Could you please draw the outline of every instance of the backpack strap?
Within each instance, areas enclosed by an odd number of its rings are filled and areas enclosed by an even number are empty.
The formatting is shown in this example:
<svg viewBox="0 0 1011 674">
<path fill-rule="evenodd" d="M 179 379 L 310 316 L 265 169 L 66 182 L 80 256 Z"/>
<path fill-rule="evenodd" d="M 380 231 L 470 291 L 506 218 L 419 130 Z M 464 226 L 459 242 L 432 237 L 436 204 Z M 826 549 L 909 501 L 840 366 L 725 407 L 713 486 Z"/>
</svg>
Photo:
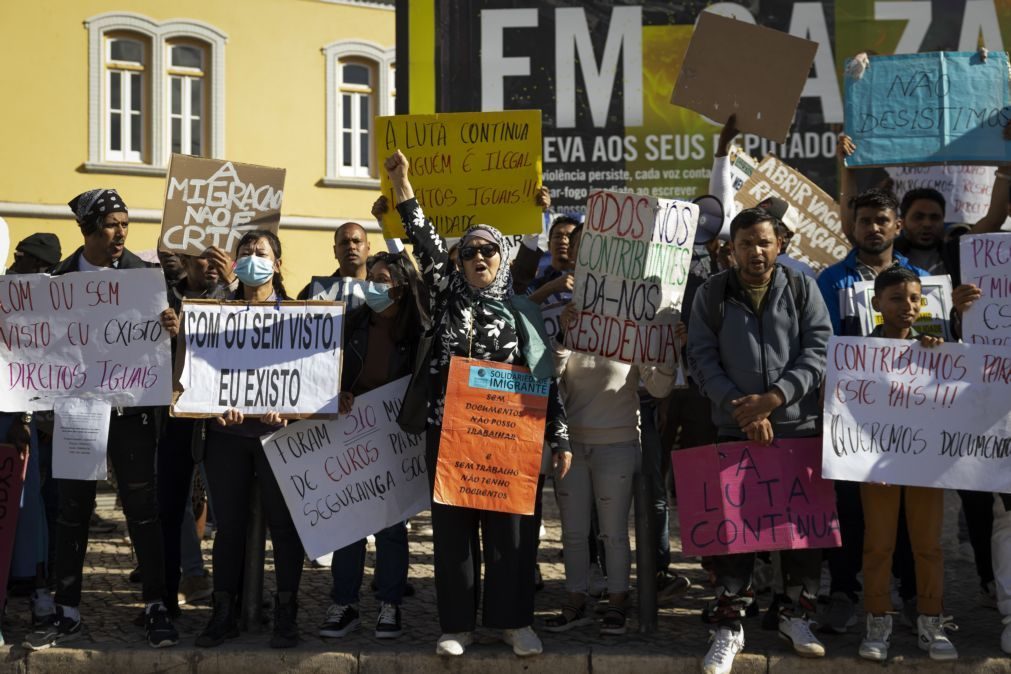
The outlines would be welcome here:
<svg viewBox="0 0 1011 674">
<path fill-rule="evenodd" d="M 706 299 L 707 307 L 707 325 L 714 334 L 719 334 L 724 319 L 726 291 L 730 270 L 714 274 L 708 279 Z"/>
<path fill-rule="evenodd" d="M 796 306 L 798 311 L 797 319 L 798 323 L 805 310 L 808 297 L 808 288 L 802 273 L 782 266 L 787 275 L 788 284 Z"/>
<path fill-rule="evenodd" d="M 706 298 L 708 312 L 708 319 L 707 324 L 714 334 L 718 334 L 722 326 L 725 312 L 726 293 L 729 275 L 732 271 L 728 270 L 714 275 L 707 281 L 708 287 Z M 798 311 L 798 323 L 805 310 L 808 297 L 808 288 L 802 274 L 785 266 L 781 266 L 782 271 L 786 274 L 788 285 Z"/>
</svg>

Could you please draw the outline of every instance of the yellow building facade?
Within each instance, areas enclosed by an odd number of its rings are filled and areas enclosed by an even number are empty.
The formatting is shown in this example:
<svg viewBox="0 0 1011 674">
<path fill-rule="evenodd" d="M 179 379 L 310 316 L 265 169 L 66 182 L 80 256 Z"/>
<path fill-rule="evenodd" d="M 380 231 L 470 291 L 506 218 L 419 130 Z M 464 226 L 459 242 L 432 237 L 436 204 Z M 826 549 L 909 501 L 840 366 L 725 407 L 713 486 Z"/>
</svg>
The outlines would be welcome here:
<svg viewBox="0 0 1011 674">
<path fill-rule="evenodd" d="M 289 292 L 295 293 L 314 275 L 326 275 L 334 271 L 333 232 L 343 221 L 358 221 L 368 229 L 374 252 L 384 247 L 370 210 L 379 188 L 371 128 L 374 115 L 393 114 L 395 21 L 392 3 L 345 0 L 172 0 L 14 0 L 0 3 L 0 50 L 4 64 L 4 99 L 0 107 L 0 214 L 9 228 L 11 257 L 16 243 L 33 232 L 53 232 L 59 236 L 65 257 L 83 241 L 67 203 L 75 194 L 97 187 L 117 188 L 130 209 L 131 229 L 126 246 L 135 252 L 155 250 L 160 226 L 168 162 L 173 151 L 287 169 L 280 235 L 284 249 L 283 268 Z"/>
</svg>

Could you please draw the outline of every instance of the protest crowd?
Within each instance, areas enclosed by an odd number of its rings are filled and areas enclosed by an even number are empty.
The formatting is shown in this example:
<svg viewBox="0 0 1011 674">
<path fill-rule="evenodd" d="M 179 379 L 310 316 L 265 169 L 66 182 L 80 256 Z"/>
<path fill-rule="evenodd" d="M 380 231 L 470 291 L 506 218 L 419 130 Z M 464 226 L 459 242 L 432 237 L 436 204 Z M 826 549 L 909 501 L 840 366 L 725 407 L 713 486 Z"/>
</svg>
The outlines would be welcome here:
<svg viewBox="0 0 1011 674">
<path fill-rule="evenodd" d="M 591 190 L 585 214 L 553 211 L 550 183 L 527 195 L 545 223 L 513 246 L 495 217 L 446 237 L 415 178 L 412 158 L 395 145 L 383 156 L 384 189 L 372 208 L 390 250 L 373 251 L 362 223 L 347 222 L 334 232 L 335 272 L 320 271 L 304 289 L 285 287 L 284 233 L 271 226 L 246 227 L 225 246 L 159 254 L 157 266 L 129 251 L 129 195 L 98 187 L 70 199 L 82 245 L 67 256 L 54 233 L 38 232 L 18 242 L 0 299 L 0 324 L 12 374 L 19 350 L 38 347 L 16 318 L 23 308 L 84 287 L 97 305 L 146 291 L 146 328 L 132 322 L 130 344 L 166 354 L 161 371 L 144 360 L 123 363 L 119 375 L 41 367 L 25 390 L 54 393 L 4 402 L 0 434 L 22 464 L 23 491 L 7 584 L 29 594 L 33 629 L 22 644 L 31 651 L 65 645 L 81 635 L 83 573 L 99 478 L 113 481 L 136 556 L 145 609 L 135 622 L 153 648 L 177 645 L 179 602 L 210 601 L 210 616 L 194 644 L 212 649 L 238 636 L 251 495 L 258 494 L 273 546 L 275 586 L 270 647 L 296 647 L 300 622 L 314 621 L 334 643 L 371 621 L 378 639 L 395 639 L 411 627 L 400 607 L 411 594 L 408 519 L 422 510 L 431 511 L 440 656 L 465 656 L 479 626 L 497 631 L 518 657 L 542 653 L 540 634 L 599 628 L 602 640 L 626 634 L 634 587 L 629 525 L 636 475 L 645 482 L 658 526 L 649 542 L 658 596 L 675 604 L 692 582 L 671 570 L 671 487 L 676 486 L 683 547 L 707 572 L 714 594 L 698 633 L 704 673 L 728 673 L 745 645 L 743 618 L 758 615 L 799 657 L 824 657 L 834 634 L 862 630 L 859 657 L 885 662 L 892 640 L 911 638 L 933 660 L 957 659 L 952 617 L 945 611 L 941 543 L 945 484 L 894 483 L 869 469 L 864 478 L 828 479 L 855 465 L 937 454 L 981 459 L 983 474 L 1008 454 L 1008 412 L 977 416 L 966 431 L 947 427 L 943 441 L 923 429 L 925 418 L 971 394 L 959 383 L 982 372 L 978 385 L 1010 385 L 1011 355 L 1003 355 L 1007 305 L 980 322 L 984 297 L 1004 297 L 978 269 L 966 269 L 966 251 L 1007 270 L 1011 235 L 1000 232 L 1009 214 L 1011 163 L 994 170 L 990 209 L 978 222 L 945 222 L 946 197 L 932 188 L 911 189 L 898 199 L 887 184 L 858 188 L 860 138 L 839 133 L 839 226 L 847 252 L 817 270 L 797 256 L 786 194 L 743 205 L 731 175 L 738 117 L 729 116 L 718 139 L 709 192 L 689 202 Z M 957 488 L 973 551 L 981 596 L 1004 616 L 999 648 L 1011 655 L 1011 492 Z M 694 483 L 702 498 L 745 511 L 744 486 L 827 503 L 803 521 L 797 512 L 717 525 L 685 518 Z M 535 620 L 538 548 L 544 498 L 556 498 L 562 529 L 566 600 Z M 331 603 L 324 616 L 299 613 L 300 580 L 306 563 L 330 555 Z M 777 486 L 761 481 L 756 466 L 779 456 L 802 462 L 804 479 Z M 359 611 L 368 536 L 375 536 L 377 615 Z M 716 480 L 732 455 L 741 491 L 692 470 L 710 465 Z M 773 569 L 771 601 L 758 606 L 757 568 Z M 213 521 L 213 555 L 205 570 L 197 531 Z M 917 369 L 920 383 L 877 386 L 883 376 Z M 172 400 L 149 404 L 139 391 L 171 386 Z M 395 468 L 365 474 L 388 453 Z M 888 404 L 883 417 L 857 413 Z M 101 442 L 80 428 L 95 423 Z"/>
</svg>

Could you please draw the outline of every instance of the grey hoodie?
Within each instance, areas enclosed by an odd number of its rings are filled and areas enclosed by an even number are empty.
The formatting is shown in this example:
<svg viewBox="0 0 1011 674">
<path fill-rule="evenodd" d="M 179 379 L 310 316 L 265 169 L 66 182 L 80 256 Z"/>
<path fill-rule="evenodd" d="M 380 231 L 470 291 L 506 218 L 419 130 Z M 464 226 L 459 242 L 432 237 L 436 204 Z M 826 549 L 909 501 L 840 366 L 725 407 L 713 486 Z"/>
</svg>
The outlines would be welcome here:
<svg viewBox="0 0 1011 674">
<path fill-rule="evenodd" d="M 734 418 L 732 400 L 751 394 L 763 394 L 775 386 L 787 401 L 770 415 L 775 437 L 801 437 L 815 435 L 822 429 L 819 390 L 824 375 L 827 343 L 832 331 L 827 308 L 814 280 L 777 264 L 760 315 L 756 314 L 733 269 L 714 275 L 696 292 L 689 324 L 687 354 L 690 373 L 712 405 L 714 422 L 721 436 L 745 438 Z M 799 275 L 804 291 L 795 298 L 787 275 Z M 709 314 L 721 304 L 719 298 L 713 297 L 721 287 L 725 288 L 722 320 Z M 715 334 L 710 326 L 720 324 L 719 334 Z"/>
</svg>

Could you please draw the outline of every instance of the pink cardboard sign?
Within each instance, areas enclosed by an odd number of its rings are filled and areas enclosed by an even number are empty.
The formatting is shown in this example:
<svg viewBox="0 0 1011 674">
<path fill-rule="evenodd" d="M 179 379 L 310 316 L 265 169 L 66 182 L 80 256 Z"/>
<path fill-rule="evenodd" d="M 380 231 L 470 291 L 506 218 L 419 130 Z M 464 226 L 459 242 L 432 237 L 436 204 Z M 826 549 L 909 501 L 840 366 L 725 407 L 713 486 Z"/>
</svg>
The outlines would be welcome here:
<svg viewBox="0 0 1011 674">
<path fill-rule="evenodd" d="M 841 542 L 833 483 L 821 477 L 821 438 L 777 440 L 773 446 L 763 447 L 747 442 L 736 442 L 673 451 L 672 462 L 676 483 L 683 552 L 687 554 L 705 556 L 789 549 L 839 547 Z"/>
</svg>

